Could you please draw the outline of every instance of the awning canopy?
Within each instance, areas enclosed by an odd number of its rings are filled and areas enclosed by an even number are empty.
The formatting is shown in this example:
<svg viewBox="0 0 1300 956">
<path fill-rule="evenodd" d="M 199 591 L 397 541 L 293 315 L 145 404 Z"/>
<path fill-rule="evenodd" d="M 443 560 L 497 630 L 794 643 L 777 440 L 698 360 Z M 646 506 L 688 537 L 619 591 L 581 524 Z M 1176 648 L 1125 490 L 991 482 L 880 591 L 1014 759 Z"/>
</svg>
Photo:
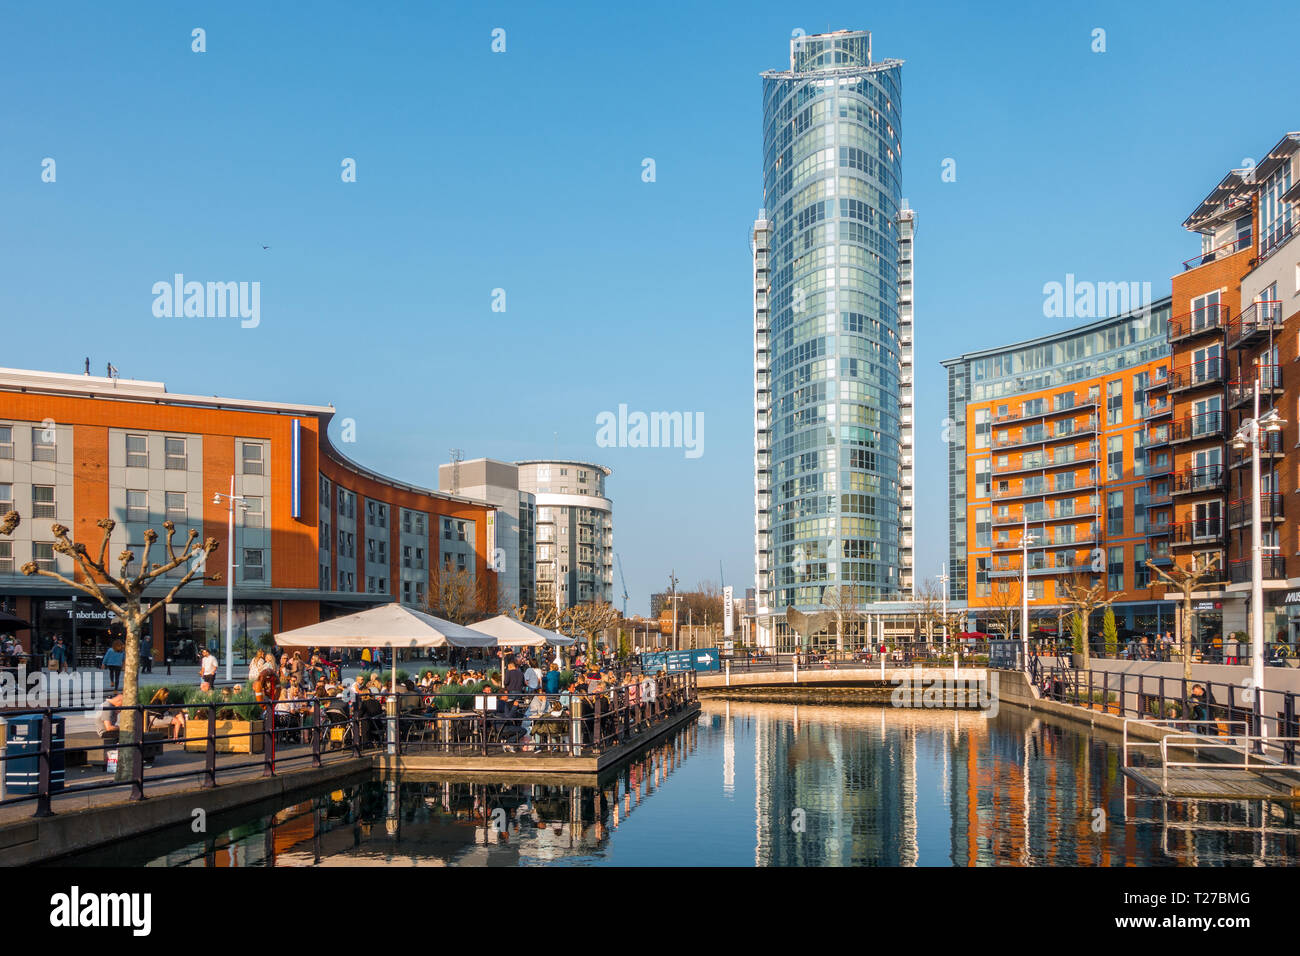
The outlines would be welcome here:
<svg viewBox="0 0 1300 956">
<path fill-rule="evenodd" d="M 539 646 L 545 644 L 556 646 L 570 646 L 576 643 L 576 639 L 542 627 L 524 622 L 507 615 L 499 615 L 492 618 L 469 625 L 469 629 L 494 638 L 494 643 L 506 646 Z"/>
<path fill-rule="evenodd" d="M 496 640 L 488 635 L 396 603 L 389 603 L 356 613 L 279 633 L 274 637 L 277 646 L 429 648 L 448 646 L 479 648 L 495 646 Z"/>
</svg>

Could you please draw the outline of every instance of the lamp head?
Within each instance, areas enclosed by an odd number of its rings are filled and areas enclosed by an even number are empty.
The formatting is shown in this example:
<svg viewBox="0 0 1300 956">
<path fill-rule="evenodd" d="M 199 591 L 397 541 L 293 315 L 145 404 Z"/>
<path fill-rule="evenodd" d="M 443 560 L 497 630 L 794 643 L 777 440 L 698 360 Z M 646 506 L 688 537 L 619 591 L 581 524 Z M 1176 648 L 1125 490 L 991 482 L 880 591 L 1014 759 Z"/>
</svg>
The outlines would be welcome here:
<svg viewBox="0 0 1300 956">
<path fill-rule="evenodd" d="M 219 493 L 215 493 L 213 497 L 212 503 L 215 505 L 219 505 L 221 502 L 221 496 Z"/>
</svg>

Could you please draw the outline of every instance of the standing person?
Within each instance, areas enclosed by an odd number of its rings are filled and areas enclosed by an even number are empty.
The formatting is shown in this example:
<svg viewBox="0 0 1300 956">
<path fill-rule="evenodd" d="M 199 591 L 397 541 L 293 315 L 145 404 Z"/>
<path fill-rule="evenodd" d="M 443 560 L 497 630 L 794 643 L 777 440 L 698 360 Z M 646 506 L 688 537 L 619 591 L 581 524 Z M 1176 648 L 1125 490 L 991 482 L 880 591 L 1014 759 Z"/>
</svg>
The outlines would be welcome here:
<svg viewBox="0 0 1300 956">
<path fill-rule="evenodd" d="M 507 697 L 513 699 L 520 697 L 524 689 L 524 675 L 518 668 L 517 661 L 513 657 L 508 659 L 502 683 Z"/>
<path fill-rule="evenodd" d="M 53 672 L 61 673 L 66 669 L 67 663 L 67 650 L 63 642 L 62 636 L 58 634 L 55 638 L 49 654 L 50 668 Z"/>
<path fill-rule="evenodd" d="M 204 683 L 208 684 L 210 688 L 215 685 L 216 675 L 218 668 L 218 659 L 207 648 L 203 648 L 201 652 L 200 669 L 200 674 Z"/>
<path fill-rule="evenodd" d="M 142 639 L 140 645 L 140 660 L 141 670 L 146 673 L 152 673 L 152 665 L 153 661 L 152 648 L 151 644 L 147 643 Z"/>
<path fill-rule="evenodd" d="M 544 688 L 548 696 L 553 698 L 559 693 L 560 687 L 560 673 L 558 664 L 552 661 L 545 676 L 544 683 Z"/>
<path fill-rule="evenodd" d="M 530 660 L 527 668 L 524 673 L 524 680 L 527 691 L 530 695 L 535 695 L 540 688 L 542 680 L 542 675 L 535 663 Z"/>
<path fill-rule="evenodd" d="M 121 673 L 125 658 L 123 641 L 115 639 L 103 656 L 101 666 L 108 671 L 111 690 L 118 691 Z"/>
</svg>

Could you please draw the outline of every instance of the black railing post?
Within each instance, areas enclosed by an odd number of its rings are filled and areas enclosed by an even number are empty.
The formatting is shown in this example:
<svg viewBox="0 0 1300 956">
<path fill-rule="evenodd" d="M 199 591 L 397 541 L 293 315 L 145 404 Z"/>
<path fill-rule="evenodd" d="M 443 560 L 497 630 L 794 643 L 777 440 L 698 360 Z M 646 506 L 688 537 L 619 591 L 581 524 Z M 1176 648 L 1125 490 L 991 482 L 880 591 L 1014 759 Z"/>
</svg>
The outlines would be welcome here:
<svg viewBox="0 0 1300 956">
<path fill-rule="evenodd" d="M 146 714 L 143 708 L 136 707 L 136 740 L 134 744 L 135 758 L 132 769 L 132 785 L 130 801 L 144 800 L 144 758 Z"/>
<path fill-rule="evenodd" d="M 322 719 L 322 714 L 319 698 L 313 698 L 312 703 L 313 720 L 312 741 L 312 768 L 318 768 L 322 766 L 321 753 Z"/>
<path fill-rule="evenodd" d="M 358 758 L 361 756 L 361 742 L 360 699 L 359 697 L 352 703 L 352 712 L 350 718 L 353 730 L 353 744 L 354 756 Z"/>
<path fill-rule="evenodd" d="M 274 776 L 274 748 L 275 744 L 274 731 L 274 703 L 268 701 L 265 706 L 265 713 L 264 726 L 262 731 L 264 756 L 263 763 L 263 777 Z M 249 736 L 250 750 L 253 738 L 251 732 Z"/>
<path fill-rule="evenodd" d="M 485 709 L 479 713 L 481 733 L 482 752 L 485 757 L 488 753 L 487 740 L 487 732 L 488 726 L 487 722 L 486 701 L 485 702 Z"/>
<path fill-rule="evenodd" d="M 216 704 L 209 704 L 205 752 L 205 778 L 201 788 L 212 788 L 216 786 Z"/>
<path fill-rule="evenodd" d="M 41 730 L 40 747 L 38 755 L 38 793 L 36 817 L 46 817 L 54 815 L 51 809 L 51 757 L 53 734 L 53 719 L 51 709 L 46 709 L 43 713 Z"/>
</svg>

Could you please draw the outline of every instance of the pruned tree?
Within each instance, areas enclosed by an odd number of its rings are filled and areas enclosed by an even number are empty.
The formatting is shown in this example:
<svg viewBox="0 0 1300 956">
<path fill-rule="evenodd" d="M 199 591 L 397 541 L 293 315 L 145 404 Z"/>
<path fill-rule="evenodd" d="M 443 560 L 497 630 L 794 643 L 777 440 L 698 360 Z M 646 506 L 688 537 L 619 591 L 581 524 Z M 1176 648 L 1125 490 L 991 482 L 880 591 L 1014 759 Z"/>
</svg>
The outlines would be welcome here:
<svg viewBox="0 0 1300 956">
<path fill-rule="evenodd" d="M 947 643 L 946 622 L 944 618 L 944 607 L 942 586 L 934 579 L 926 578 L 914 587 L 913 600 L 917 606 L 924 630 L 927 643 L 932 640 L 933 632 L 937 628 L 943 636 L 943 644 Z"/>
<path fill-rule="evenodd" d="M 1157 566 L 1149 558 L 1145 563 L 1148 568 L 1156 573 L 1167 594 L 1171 590 L 1179 592 L 1182 599 L 1179 608 L 1179 632 L 1182 651 L 1184 680 L 1191 681 L 1192 645 L 1191 629 L 1192 606 L 1192 594 L 1205 583 L 1219 577 L 1215 574 L 1220 558 L 1219 554 L 1212 554 L 1202 563 L 1198 555 L 1192 556 L 1190 565 L 1184 568 L 1174 563 L 1168 572 Z"/>
<path fill-rule="evenodd" d="M 1005 638 L 1011 639 L 1021 607 L 1021 586 L 1019 580 L 1014 578 L 991 580 L 989 596 L 985 606 L 989 612 L 993 627 L 1002 632 Z"/>
<path fill-rule="evenodd" d="M 434 565 L 430 572 L 430 584 L 426 606 L 429 613 L 458 624 L 466 624 L 474 618 L 477 608 L 477 594 L 474 578 L 466 569 L 454 570 L 449 567 Z"/>
<path fill-rule="evenodd" d="M 582 636 L 586 638 L 589 652 L 594 651 L 599 637 L 619 619 L 619 611 L 612 605 L 602 599 L 570 606 L 562 615 L 565 632 L 574 637 Z"/>
<path fill-rule="evenodd" d="M 1098 610 L 1108 608 L 1120 595 L 1109 595 L 1105 581 L 1099 580 L 1094 583 L 1089 578 L 1077 578 L 1073 581 L 1063 580 L 1057 584 L 1057 591 L 1063 603 L 1075 617 L 1076 622 L 1075 627 L 1081 626 L 1083 637 L 1080 641 L 1075 630 L 1075 652 L 1082 656 L 1084 669 L 1088 664 L 1090 654 L 1088 635 L 1089 624 L 1093 613 Z"/>
<path fill-rule="evenodd" d="M 824 589 L 822 595 L 822 605 L 828 609 L 836 624 L 836 649 L 842 652 L 845 648 L 844 636 L 846 625 L 857 625 L 863 618 L 860 608 L 862 603 L 860 589 L 854 586 L 836 586 L 832 585 Z"/>
<path fill-rule="evenodd" d="M 137 554 L 128 547 L 117 554 L 118 572 L 111 573 L 108 553 L 116 522 L 106 517 L 96 524 L 104 532 L 95 557 L 82 542 L 72 540 L 67 526 L 56 523 L 51 526 L 54 552 L 72 558 L 76 569 L 71 577 L 29 561 L 20 568 L 23 575 L 48 577 L 89 596 L 116 618 L 124 631 L 123 702 L 127 708 L 138 705 L 141 631 L 154 613 L 174 600 L 184 586 L 195 580 L 221 581 L 220 572 L 204 577 L 207 557 L 218 549 L 219 543 L 214 537 L 198 542 L 199 531 L 190 529 L 183 548 L 178 552 L 173 542 L 176 527 L 172 521 L 164 521 L 166 562 L 150 563 L 150 552 L 159 535 L 152 527 L 144 532 L 144 547 L 136 567 Z M 116 779 L 122 781 L 133 779 L 142 729 L 137 711 L 122 710 L 119 731 L 120 755 Z M 157 580 L 188 563 L 188 570 L 158 600 L 148 601 L 144 593 Z M 0 534 L 11 536 L 22 520 L 17 512 L 9 511 L 0 523 Z M 114 597 L 104 589 L 106 585 L 120 596 Z"/>
</svg>

